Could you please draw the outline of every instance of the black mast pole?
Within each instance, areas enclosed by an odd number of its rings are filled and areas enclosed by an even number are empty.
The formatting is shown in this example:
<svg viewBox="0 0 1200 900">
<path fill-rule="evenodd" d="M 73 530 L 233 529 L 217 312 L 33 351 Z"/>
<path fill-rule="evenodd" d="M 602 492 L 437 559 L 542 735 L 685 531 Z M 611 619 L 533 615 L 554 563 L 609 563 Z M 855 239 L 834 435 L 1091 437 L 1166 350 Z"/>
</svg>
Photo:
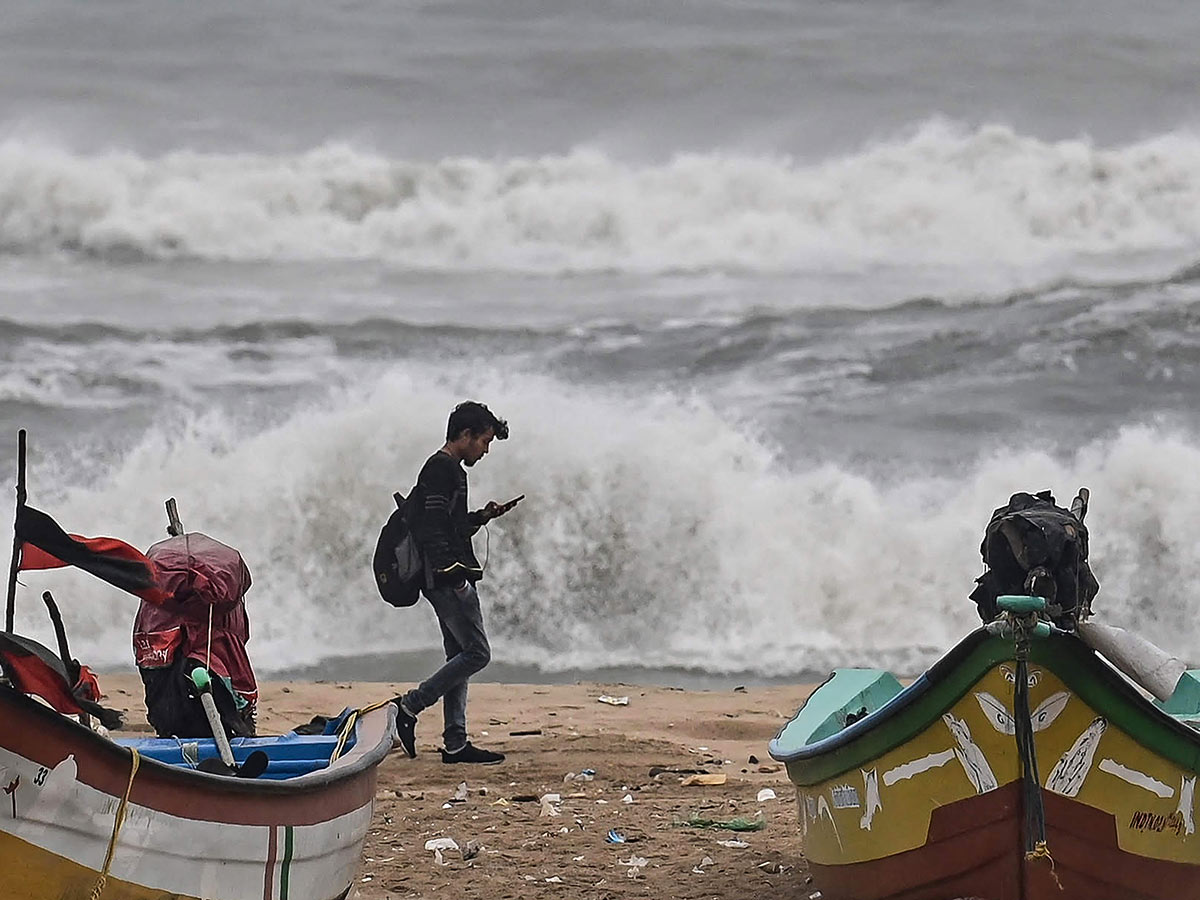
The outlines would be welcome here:
<svg viewBox="0 0 1200 900">
<path fill-rule="evenodd" d="M 16 533 L 16 523 L 14 519 L 14 532 L 13 547 L 7 589 L 6 616 L 6 632 L 12 633 L 14 629 L 16 580 L 18 574 L 22 541 Z M 16 507 L 18 516 L 26 501 L 26 430 L 20 429 L 18 433 L 18 476 L 16 488 Z"/>
</svg>

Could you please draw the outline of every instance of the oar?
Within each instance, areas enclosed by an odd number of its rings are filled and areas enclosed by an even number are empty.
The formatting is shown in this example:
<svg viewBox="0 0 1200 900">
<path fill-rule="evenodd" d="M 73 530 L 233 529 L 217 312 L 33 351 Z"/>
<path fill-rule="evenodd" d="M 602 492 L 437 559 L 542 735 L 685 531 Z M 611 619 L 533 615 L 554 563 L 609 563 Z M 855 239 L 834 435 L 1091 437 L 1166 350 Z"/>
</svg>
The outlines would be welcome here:
<svg viewBox="0 0 1200 900">
<path fill-rule="evenodd" d="M 198 665 L 192 672 L 190 677 L 198 692 L 222 762 L 228 773 L 243 778 L 257 778 L 265 771 L 269 763 L 268 755 L 263 750 L 255 750 L 248 755 L 244 763 L 240 767 L 236 762 L 213 696 L 211 679 L 207 670 Z"/>
</svg>

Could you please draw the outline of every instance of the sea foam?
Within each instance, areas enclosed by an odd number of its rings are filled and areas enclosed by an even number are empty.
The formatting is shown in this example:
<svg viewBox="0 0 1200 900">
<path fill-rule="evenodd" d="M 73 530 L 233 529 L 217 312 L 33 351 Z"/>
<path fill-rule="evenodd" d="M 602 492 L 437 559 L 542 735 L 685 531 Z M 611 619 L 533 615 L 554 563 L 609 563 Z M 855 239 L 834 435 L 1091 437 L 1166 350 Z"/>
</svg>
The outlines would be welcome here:
<svg viewBox="0 0 1200 900">
<path fill-rule="evenodd" d="M 936 119 L 825 160 L 718 152 L 681 154 L 659 161 L 629 161 L 588 146 L 560 156 L 496 159 L 462 157 L 427 160 L 392 158 L 347 144 L 328 144 L 299 155 L 205 154 L 184 150 L 148 158 L 125 151 L 83 156 L 51 144 L 13 139 L 0 143 L 0 248 L 19 254 L 70 251 L 117 259 L 290 260 L 379 260 L 405 269 L 553 274 L 610 271 L 648 273 L 726 270 L 757 272 L 854 271 L 877 265 L 1032 267 L 1103 254 L 1165 254 L 1173 264 L 1190 261 L 1200 232 L 1200 135 L 1187 131 L 1165 133 L 1122 146 L 1100 147 L 1087 138 L 1047 142 L 996 123 L 973 128 Z"/>
<path fill-rule="evenodd" d="M 725 420 L 700 401 L 664 393 L 633 397 L 570 386 L 535 375 L 456 377 L 399 364 L 385 378 L 298 412 L 280 424 L 250 432 L 213 412 L 179 428 L 158 427 L 89 484 L 74 483 L 67 459 L 34 453 L 29 496 L 74 533 L 117 536 L 143 547 L 163 536 L 162 500 L 177 496 L 185 524 L 240 548 L 255 578 L 249 596 L 255 663 L 264 671 L 307 665 L 330 656 L 438 647 L 434 618 L 425 606 L 395 611 L 378 599 L 369 571 L 370 554 L 395 490 L 407 491 L 425 457 L 439 445 L 446 411 L 465 395 L 484 399 L 509 418 L 514 434 L 471 471 L 473 505 L 526 493 L 527 501 L 476 539 L 489 568 L 481 592 L 497 658 L 554 669 L 622 665 L 677 666 L 772 675 L 821 671 L 837 664 L 884 665 L 911 675 L 979 623 L 967 596 L 982 569 L 977 546 L 990 513 L 1015 491 L 1052 488 L 1065 503 L 1081 484 L 1092 489 L 1092 562 L 1103 587 L 1095 606 L 1106 621 L 1133 628 L 1185 658 L 1196 657 L 1200 642 L 1192 598 L 1200 584 L 1200 554 L 1190 526 L 1200 514 L 1200 442 L 1188 435 L 1147 427 L 1124 429 L 1063 459 L 1041 451 L 1027 439 L 962 463 L 960 469 L 897 478 L 807 458 L 800 441 L 779 448 Z M 129 665 L 129 630 L 137 601 L 79 572 L 24 573 L 17 630 L 50 638 L 37 592 L 55 590 L 79 657 L 99 665 Z"/>
</svg>

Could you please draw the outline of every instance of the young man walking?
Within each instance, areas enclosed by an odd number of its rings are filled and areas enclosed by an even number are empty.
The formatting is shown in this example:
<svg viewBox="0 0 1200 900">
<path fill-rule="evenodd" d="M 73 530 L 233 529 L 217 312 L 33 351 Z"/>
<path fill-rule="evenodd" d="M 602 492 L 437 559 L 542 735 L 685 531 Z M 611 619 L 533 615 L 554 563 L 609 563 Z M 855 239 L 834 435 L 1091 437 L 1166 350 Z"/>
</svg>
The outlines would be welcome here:
<svg viewBox="0 0 1200 900">
<path fill-rule="evenodd" d="M 490 663 L 490 648 L 484 627 L 476 584 L 484 573 L 473 551 L 471 538 L 483 524 L 509 511 L 515 503 L 498 504 L 493 501 L 478 511 L 468 512 L 467 467 L 472 467 L 488 453 L 492 441 L 508 439 L 508 425 L 481 403 L 467 401 L 459 404 L 449 416 L 445 445 L 424 463 L 415 488 L 419 505 L 413 529 L 424 554 L 428 575 L 425 595 L 435 610 L 442 633 L 447 662 L 417 687 L 394 699 L 399 708 L 398 733 L 407 755 L 416 757 L 415 728 L 418 715 L 442 698 L 444 724 L 442 762 L 490 764 L 502 762 L 505 755 L 473 746 L 467 739 L 466 718 L 468 679 Z"/>
</svg>

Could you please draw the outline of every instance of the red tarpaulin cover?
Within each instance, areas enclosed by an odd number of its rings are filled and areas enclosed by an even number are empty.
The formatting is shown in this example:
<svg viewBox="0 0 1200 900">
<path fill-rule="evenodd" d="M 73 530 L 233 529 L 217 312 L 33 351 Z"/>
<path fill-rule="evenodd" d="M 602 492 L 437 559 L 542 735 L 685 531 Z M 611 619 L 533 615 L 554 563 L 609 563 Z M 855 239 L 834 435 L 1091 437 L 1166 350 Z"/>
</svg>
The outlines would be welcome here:
<svg viewBox="0 0 1200 900">
<path fill-rule="evenodd" d="M 133 645 L 138 666 L 142 668 L 161 668 L 170 665 L 181 651 L 188 658 L 208 663 L 209 617 L 211 608 L 211 670 L 229 679 L 235 691 L 251 704 L 257 701 L 257 685 L 245 646 L 250 636 L 243 596 L 252 583 L 250 573 L 238 551 L 201 533 L 191 533 L 154 544 L 145 554 L 156 567 L 159 583 L 170 598 L 160 604 L 142 601 L 134 625 Z"/>
</svg>

